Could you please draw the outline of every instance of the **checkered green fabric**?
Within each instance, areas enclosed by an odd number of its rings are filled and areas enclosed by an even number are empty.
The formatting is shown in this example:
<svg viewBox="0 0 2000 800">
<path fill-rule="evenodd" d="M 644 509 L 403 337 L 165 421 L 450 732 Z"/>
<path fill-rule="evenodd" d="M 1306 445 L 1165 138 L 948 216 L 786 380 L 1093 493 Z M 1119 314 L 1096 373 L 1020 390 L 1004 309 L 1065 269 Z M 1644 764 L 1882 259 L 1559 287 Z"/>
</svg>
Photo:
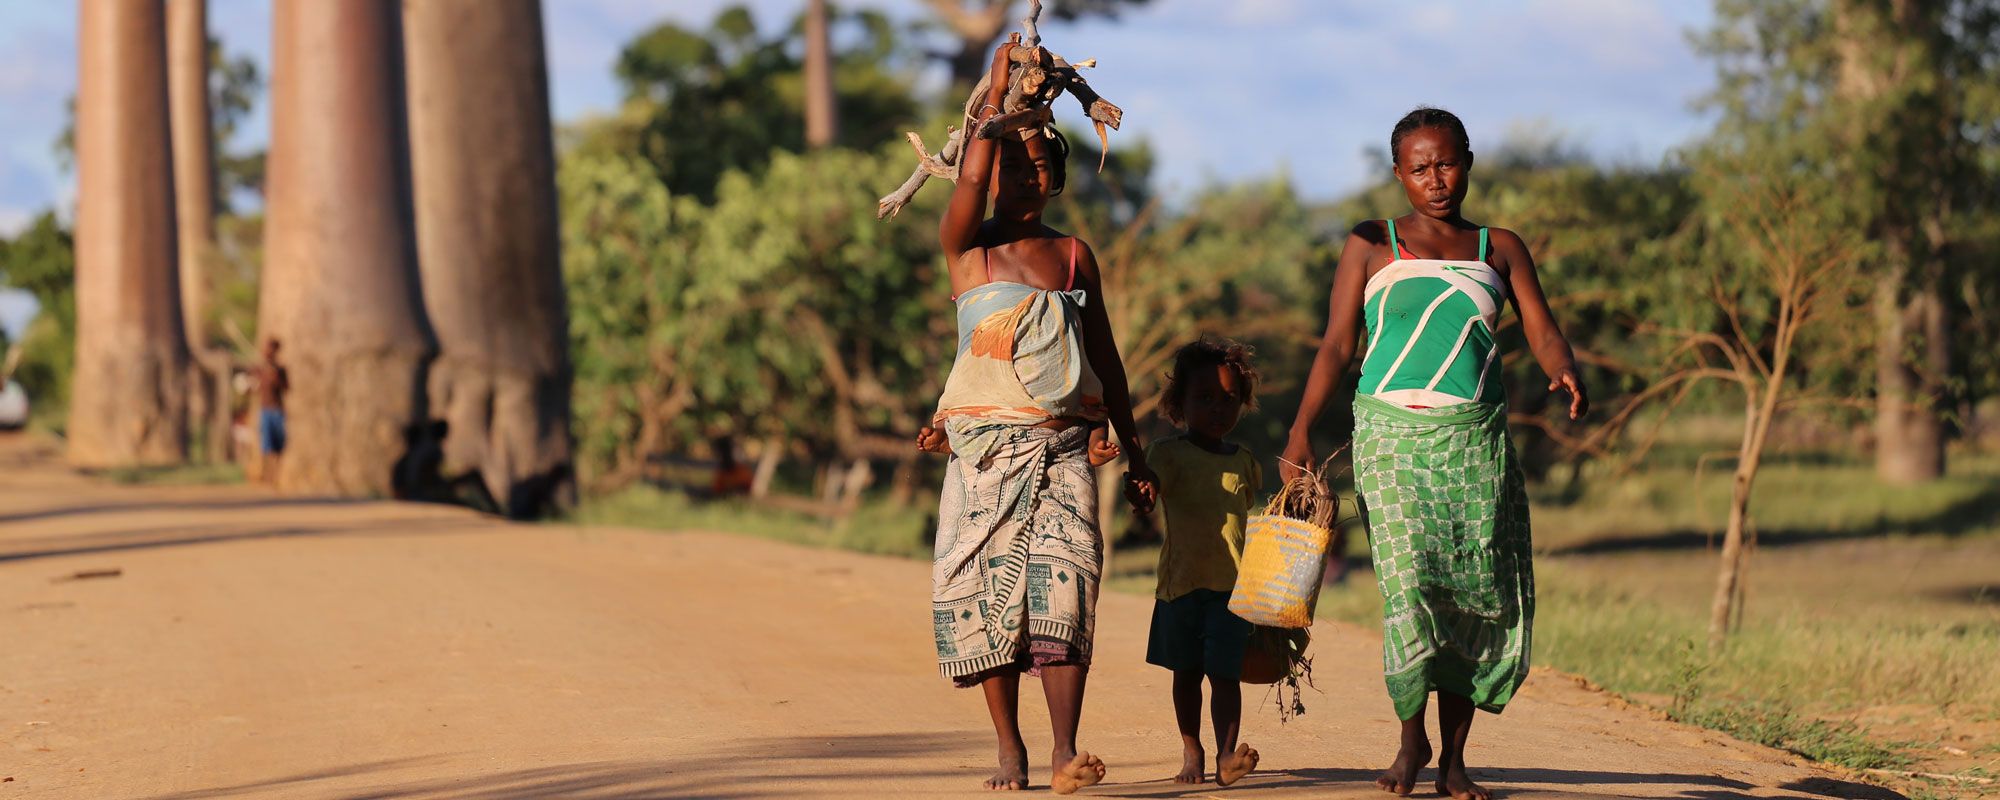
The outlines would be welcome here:
<svg viewBox="0 0 2000 800">
<path fill-rule="evenodd" d="M 1468 403 L 1435 409 L 1409 409 L 1359 394 L 1355 406 L 1354 466 L 1367 517 L 1373 561 L 1384 603 L 1384 674 L 1398 716 L 1408 720 L 1422 710 L 1430 691 L 1445 691 L 1472 699 L 1479 708 L 1498 713 L 1527 677 L 1534 602 L 1530 525 L 1523 481 L 1507 431 L 1504 405 Z"/>
</svg>

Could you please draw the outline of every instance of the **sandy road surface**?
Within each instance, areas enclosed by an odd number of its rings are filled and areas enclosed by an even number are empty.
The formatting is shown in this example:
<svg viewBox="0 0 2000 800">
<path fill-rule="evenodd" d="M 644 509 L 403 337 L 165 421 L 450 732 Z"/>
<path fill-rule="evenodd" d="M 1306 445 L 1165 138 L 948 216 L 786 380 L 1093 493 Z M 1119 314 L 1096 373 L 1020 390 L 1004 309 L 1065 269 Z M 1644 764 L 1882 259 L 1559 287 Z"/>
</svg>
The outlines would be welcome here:
<svg viewBox="0 0 2000 800">
<path fill-rule="evenodd" d="M 505 524 L 437 506 L 283 500 L 250 488 L 134 488 L 83 479 L 18 446 L 0 448 L 0 779 L 0 798 L 541 798 L 967 796 L 990 771 L 991 737 L 978 696 L 950 689 L 932 668 L 925 565 L 723 536 Z M 1149 598 L 1106 595 L 1082 741 L 1112 767 L 1107 783 L 1085 794 L 1124 797 L 1381 797 L 1368 781 L 1393 753 L 1394 719 L 1380 685 L 1378 642 L 1350 629 L 1321 625 L 1315 645 L 1320 688 L 1305 717 L 1283 726 L 1251 690 L 1245 738 L 1264 752 L 1264 770 L 1229 790 L 1171 784 L 1178 762 L 1165 673 L 1141 663 Z M 1508 797 L 1894 797 L 1757 748 L 1650 718 L 1554 674 L 1537 674 L 1504 717 L 1480 716 L 1470 756 L 1476 776 Z M 1031 753 L 1047 753 L 1046 717 L 1036 701 L 1024 703 Z M 118 577 L 66 579 L 79 571 L 111 568 Z"/>
</svg>

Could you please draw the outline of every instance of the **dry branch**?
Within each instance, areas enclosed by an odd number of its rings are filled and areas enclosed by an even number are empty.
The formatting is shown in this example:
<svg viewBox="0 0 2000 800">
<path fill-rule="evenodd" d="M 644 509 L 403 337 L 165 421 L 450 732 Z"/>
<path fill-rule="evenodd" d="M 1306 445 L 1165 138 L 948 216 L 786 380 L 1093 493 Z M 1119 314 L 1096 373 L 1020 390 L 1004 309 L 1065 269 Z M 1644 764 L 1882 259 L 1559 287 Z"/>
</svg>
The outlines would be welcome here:
<svg viewBox="0 0 2000 800">
<path fill-rule="evenodd" d="M 933 176 L 956 181 L 967 132 L 989 140 L 1014 131 L 1040 130 L 1052 121 L 1050 104 L 1065 91 L 1077 99 L 1099 136 L 1101 153 L 1108 153 L 1108 131 L 1121 128 L 1123 110 L 1098 95 L 1079 74 L 1079 68 L 1095 67 L 1095 58 L 1074 64 L 1041 47 L 1037 23 L 1042 10 L 1040 0 L 1031 0 L 1027 17 L 1023 21 L 1024 36 L 1016 33 L 1013 38 L 1018 47 L 1010 54 L 1009 86 L 995 118 L 981 120 L 978 113 L 990 85 L 990 77 L 981 79 L 964 104 L 964 124 L 949 130 L 946 142 L 935 154 L 928 153 L 918 133 L 905 134 L 918 153 L 918 162 L 908 179 L 898 188 L 878 200 L 877 216 L 880 220 L 895 216 Z M 1105 165 L 1101 154 L 1099 170 Z"/>
</svg>

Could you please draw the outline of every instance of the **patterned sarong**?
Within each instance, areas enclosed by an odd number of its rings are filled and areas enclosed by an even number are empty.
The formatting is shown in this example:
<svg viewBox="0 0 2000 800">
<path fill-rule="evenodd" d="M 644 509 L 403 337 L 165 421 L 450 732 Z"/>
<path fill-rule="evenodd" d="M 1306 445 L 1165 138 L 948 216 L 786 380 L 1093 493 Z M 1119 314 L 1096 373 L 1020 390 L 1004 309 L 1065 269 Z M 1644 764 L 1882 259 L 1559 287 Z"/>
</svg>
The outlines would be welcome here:
<svg viewBox="0 0 2000 800">
<path fill-rule="evenodd" d="M 1480 708 L 1498 714 L 1528 675 L 1534 594 L 1529 517 L 1523 480 L 1507 430 L 1504 405 L 1466 403 L 1434 409 L 1408 409 L 1363 394 L 1355 400 L 1354 464 L 1359 490 L 1366 505 L 1372 557 L 1384 603 L 1384 674 L 1398 716 L 1408 720 L 1421 711 L 1431 690 L 1445 691 L 1471 699 Z"/>
<path fill-rule="evenodd" d="M 1105 419 L 1101 384 L 1083 352 L 1081 341 L 1081 308 L 1087 300 L 1085 292 L 1040 290 L 1023 284 L 1003 281 L 989 283 L 964 292 L 957 300 L 959 339 L 955 360 L 931 424 L 946 431 L 955 454 L 973 465 L 981 464 L 990 449 L 1012 429 L 1062 417 L 1096 421 Z"/>
<path fill-rule="evenodd" d="M 941 499 L 933 578 L 934 635 L 942 674 L 963 686 L 974 684 L 979 673 L 1012 664 L 1037 675 L 1042 664 L 1089 664 L 1101 560 L 1094 472 L 1086 460 L 1087 426 L 1064 429 L 1014 427 L 996 435 L 986 453 L 984 469 L 956 456 L 949 462 Z"/>
</svg>

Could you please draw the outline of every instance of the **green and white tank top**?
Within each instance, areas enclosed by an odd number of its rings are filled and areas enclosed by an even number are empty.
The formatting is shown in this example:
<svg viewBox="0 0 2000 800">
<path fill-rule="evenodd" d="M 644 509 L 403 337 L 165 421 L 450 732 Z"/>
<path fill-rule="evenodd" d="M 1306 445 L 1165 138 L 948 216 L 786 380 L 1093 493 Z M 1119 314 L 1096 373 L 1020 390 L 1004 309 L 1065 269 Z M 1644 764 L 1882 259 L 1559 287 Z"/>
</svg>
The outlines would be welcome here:
<svg viewBox="0 0 2000 800">
<path fill-rule="evenodd" d="M 1498 373 L 1495 329 L 1507 288 L 1499 272 L 1485 262 L 1489 231 L 1481 227 L 1477 261 L 1417 259 L 1401 246 L 1392 219 L 1386 222 L 1395 259 L 1369 279 L 1363 292 L 1367 342 L 1358 391 L 1404 407 L 1441 407 L 1467 402 L 1500 403 L 1504 396 Z"/>
</svg>

